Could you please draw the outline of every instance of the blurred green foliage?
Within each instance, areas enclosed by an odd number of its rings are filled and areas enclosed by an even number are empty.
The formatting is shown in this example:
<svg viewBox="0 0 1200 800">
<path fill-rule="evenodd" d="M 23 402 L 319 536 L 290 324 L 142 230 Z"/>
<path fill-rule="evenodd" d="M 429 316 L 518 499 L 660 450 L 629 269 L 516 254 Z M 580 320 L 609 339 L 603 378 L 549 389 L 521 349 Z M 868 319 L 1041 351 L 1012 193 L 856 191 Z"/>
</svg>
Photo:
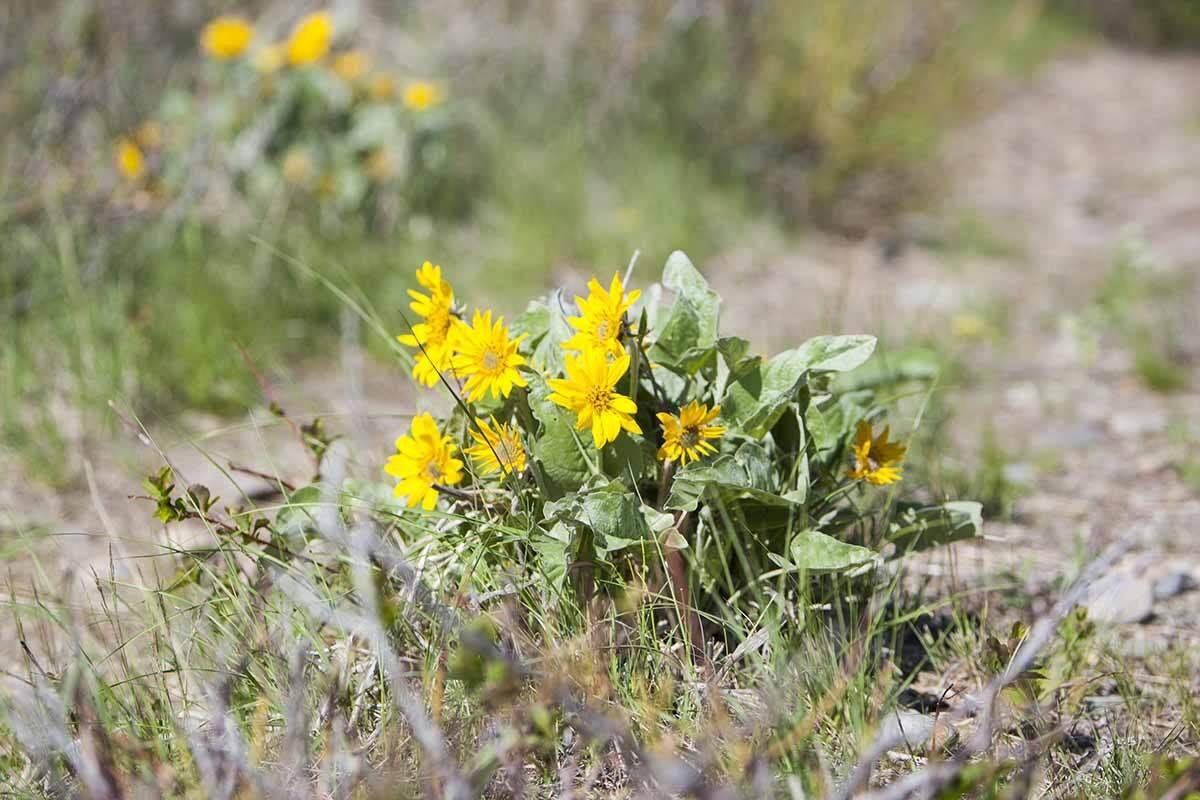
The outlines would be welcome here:
<svg viewBox="0 0 1200 800">
<path fill-rule="evenodd" d="M 14 0 L 0 8 L 3 134 L 0 143 L 0 320 L 9 334 L 0 345 L 3 442 L 54 462 L 67 448 L 64 415 L 109 419 L 105 403 L 115 397 L 159 413 L 183 406 L 232 411 L 256 396 L 236 342 L 265 368 L 320 354 L 336 332 L 343 305 L 308 269 L 369 301 L 396 325 L 411 268 L 429 257 L 445 264 L 501 306 L 568 273 L 621 268 L 636 249 L 653 264 L 682 246 L 702 261 L 748 236 L 814 220 L 856 232 L 919 200 L 925 161 L 952 120 L 971 110 L 988 75 L 1034 62 L 1060 39 L 1061 27 L 1032 0 L 890 3 L 817 2 L 608 4 L 579 0 L 479 7 L 453 2 L 400 8 L 368 3 L 342 18 L 325 67 L 265 79 L 248 63 L 213 63 L 200 50 L 200 31 L 219 13 L 239 13 L 254 22 L 258 46 L 281 39 L 299 14 L 280 3 L 168 2 L 146 5 L 134 16 L 115 0 Z M 368 52 L 371 77 L 434 78 L 446 103 L 417 116 L 332 68 L 351 48 Z M 113 156 L 123 138 L 140 148 L 145 172 L 132 182 L 122 177 Z M 369 173 L 383 149 L 394 149 L 396 171 L 381 182 Z"/>
<path fill-rule="evenodd" d="M 1200 47 L 1200 4 L 1194 0 L 1059 0 L 1060 4 L 1096 26 L 1108 36 L 1116 40 L 1151 47 L 1176 47 L 1192 49 Z"/>
</svg>

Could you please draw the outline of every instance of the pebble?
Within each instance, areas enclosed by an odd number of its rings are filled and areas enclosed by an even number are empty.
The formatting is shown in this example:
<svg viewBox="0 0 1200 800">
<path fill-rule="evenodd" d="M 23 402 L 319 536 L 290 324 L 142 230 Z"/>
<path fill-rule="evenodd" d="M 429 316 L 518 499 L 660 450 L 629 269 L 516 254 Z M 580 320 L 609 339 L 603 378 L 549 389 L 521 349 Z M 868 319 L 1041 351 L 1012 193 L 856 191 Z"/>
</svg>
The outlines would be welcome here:
<svg viewBox="0 0 1200 800">
<path fill-rule="evenodd" d="M 1093 422 L 1078 422 L 1072 424 L 1050 425 L 1039 431 L 1035 440 L 1036 446 L 1043 448 L 1055 448 L 1069 450 L 1077 450 L 1097 444 L 1102 441 L 1104 429 L 1098 424 Z"/>
<path fill-rule="evenodd" d="M 1086 605 L 1089 618 L 1096 622 L 1113 623 L 1139 623 L 1148 621 L 1154 614 L 1154 593 L 1150 582 L 1133 575 L 1117 573 L 1099 582 L 1091 589 Z"/>
<path fill-rule="evenodd" d="M 1154 599 L 1159 601 L 1169 599 L 1197 588 L 1200 584 L 1192 570 L 1181 568 L 1174 568 L 1168 572 L 1158 577 L 1153 583 L 1152 590 Z"/>
<path fill-rule="evenodd" d="M 889 738 L 896 735 L 902 735 L 905 743 L 912 749 L 922 745 L 930 739 L 935 729 L 935 719 L 931 716 L 908 710 L 901 709 L 889 713 L 883 721 L 880 731 L 880 737 Z"/>
<path fill-rule="evenodd" d="M 1111 415 L 1108 421 L 1108 427 L 1113 434 L 1122 438 L 1137 438 L 1157 433 L 1165 429 L 1168 423 L 1168 418 L 1166 412 L 1158 409 L 1132 409 L 1118 412 Z"/>
</svg>

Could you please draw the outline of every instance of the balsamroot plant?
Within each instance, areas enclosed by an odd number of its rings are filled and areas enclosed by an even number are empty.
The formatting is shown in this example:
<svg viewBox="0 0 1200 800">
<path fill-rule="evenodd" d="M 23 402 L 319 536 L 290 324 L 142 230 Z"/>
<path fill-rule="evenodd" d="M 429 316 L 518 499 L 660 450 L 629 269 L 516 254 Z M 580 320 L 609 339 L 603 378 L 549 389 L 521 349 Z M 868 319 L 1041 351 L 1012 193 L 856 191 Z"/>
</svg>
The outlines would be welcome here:
<svg viewBox="0 0 1200 800">
<path fill-rule="evenodd" d="M 586 603 L 595 593 L 663 582 L 662 564 L 681 570 L 673 580 L 700 593 L 705 607 L 755 595 L 747 587 L 795 587 L 827 573 L 866 575 L 887 558 L 979 533 L 979 508 L 973 502 L 928 506 L 893 502 L 892 492 L 902 479 L 905 445 L 892 439 L 880 386 L 889 385 L 886 373 L 860 371 L 877 346 L 872 335 L 820 336 L 768 359 L 752 353 L 750 342 L 719 332 L 720 299 L 684 254 L 676 251 L 665 266 L 661 282 L 642 291 L 628 287 L 629 275 L 588 281 L 588 293 L 569 304 L 560 293 L 535 301 L 510 324 L 489 310 L 466 311 L 440 267 L 427 263 L 417 270 L 408 329 L 397 338 L 412 358 L 412 375 L 420 385 L 449 392 L 456 403 L 449 417 L 415 416 L 385 470 L 397 479 L 391 512 L 405 525 L 420 526 L 428 513 L 458 518 L 450 537 L 480 543 L 477 557 L 513 574 L 516 585 L 541 585 L 556 593 L 570 586 Z"/>
<path fill-rule="evenodd" d="M 378 224 L 392 223 L 410 213 L 452 216 L 462 213 L 480 172 L 479 152 L 444 84 L 426 76 L 401 74 L 382 57 L 356 44 L 351 26 L 328 11 L 317 11 L 295 20 L 290 29 L 275 35 L 238 15 L 214 18 L 199 34 L 199 47 L 210 63 L 195 85 L 176 87 L 165 94 L 155 115 L 116 141 L 115 166 L 122 183 L 115 199 L 150 211 L 180 201 L 218 206 L 222 223 L 229 223 L 228 200 L 238 196 L 257 210 L 270 209 L 275 217 L 288 207 L 315 210 L 326 222 L 345 222 L 364 213 Z"/>
</svg>

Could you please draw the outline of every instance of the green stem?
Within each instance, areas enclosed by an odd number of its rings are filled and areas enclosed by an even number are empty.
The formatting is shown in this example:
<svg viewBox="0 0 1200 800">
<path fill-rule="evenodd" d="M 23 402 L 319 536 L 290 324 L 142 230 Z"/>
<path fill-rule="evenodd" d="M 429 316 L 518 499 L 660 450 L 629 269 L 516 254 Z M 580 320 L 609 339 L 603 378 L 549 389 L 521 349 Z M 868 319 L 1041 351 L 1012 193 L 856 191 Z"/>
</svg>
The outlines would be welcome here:
<svg viewBox="0 0 1200 800">
<path fill-rule="evenodd" d="M 538 489 L 540 496 L 544 499 L 548 498 L 547 487 L 541 465 L 534 456 L 528 444 L 531 444 L 537 428 L 536 420 L 533 415 L 528 396 L 528 390 L 523 387 L 515 387 L 513 393 L 516 413 L 521 425 L 525 430 L 527 441 L 526 445 L 527 455 L 526 460 Z"/>
</svg>

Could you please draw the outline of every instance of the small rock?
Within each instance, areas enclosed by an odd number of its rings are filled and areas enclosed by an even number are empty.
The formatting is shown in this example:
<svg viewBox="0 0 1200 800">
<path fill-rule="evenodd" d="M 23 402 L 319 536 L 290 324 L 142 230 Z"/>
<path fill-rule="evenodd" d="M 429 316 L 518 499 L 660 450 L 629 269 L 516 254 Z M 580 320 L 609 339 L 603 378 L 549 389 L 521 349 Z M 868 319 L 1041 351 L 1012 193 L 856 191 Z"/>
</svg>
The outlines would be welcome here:
<svg viewBox="0 0 1200 800">
<path fill-rule="evenodd" d="M 931 716 L 908 710 L 897 710 L 888 714 L 881 725 L 880 736 L 884 738 L 890 738 L 897 735 L 902 735 L 905 743 L 912 748 L 916 748 L 923 744 L 931 738 L 935 729 L 935 719 Z"/>
<path fill-rule="evenodd" d="M 1125 699 L 1119 695 L 1106 695 L 1090 696 L 1084 697 L 1083 702 L 1086 707 L 1093 709 L 1103 709 L 1125 704 Z"/>
<path fill-rule="evenodd" d="M 1119 573 L 1108 577 L 1092 587 L 1086 605 L 1089 618 L 1097 622 L 1116 623 L 1142 623 L 1152 618 L 1154 614 L 1154 594 L 1150 582 L 1132 575 Z"/>
<path fill-rule="evenodd" d="M 1159 601 L 1168 599 L 1197 588 L 1200 584 L 1191 570 L 1180 568 L 1174 568 L 1168 572 L 1160 576 L 1154 581 L 1152 589 L 1154 599 Z"/>
<path fill-rule="evenodd" d="M 926 713 L 949 710 L 950 706 L 945 701 L 943 696 L 932 692 L 920 691 L 911 687 L 903 690 L 898 697 L 898 703 L 908 709 Z"/>
<path fill-rule="evenodd" d="M 1163 653 L 1170 648 L 1170 641 L 1158 636 L 1149 636 L 1135 635 L 1120 638 L 1119 647 L 1122 653 L 1137 658 L 1146 658 Z"/>
<path fill-rule="evenodd" d="M 1069 752 L 1077 754 L 1087 753 L 1093 751 L 1096 746 L 1096 739 L 1093 735 L 1083 732 L 1068 732 L 1063 735 L 1061 742 L 1061 746 Z"/>
<path fill-rule="evenodd" d="M 1102 439 L 1104 431 L 1099 424 L 1092 422 L 1079 422 L 1072 424 L 1050 425 L 1041 430 L 1037 435 L 1035 441 L 1037 446 L 1043 448 L 1056 448 L 1066 450 L 1081 449 L 1099 443 Z"/>
<path fill-rule="evenodd" d="M 1167 413 L 1159 409 L 1130 409 L 1113 413 L 1108 420 L 1109 430 L 1115 435 L 1122 438 L 1137 438 L 1157 433 L 1165 429 L 1168 423 Z"/>
</svg>

